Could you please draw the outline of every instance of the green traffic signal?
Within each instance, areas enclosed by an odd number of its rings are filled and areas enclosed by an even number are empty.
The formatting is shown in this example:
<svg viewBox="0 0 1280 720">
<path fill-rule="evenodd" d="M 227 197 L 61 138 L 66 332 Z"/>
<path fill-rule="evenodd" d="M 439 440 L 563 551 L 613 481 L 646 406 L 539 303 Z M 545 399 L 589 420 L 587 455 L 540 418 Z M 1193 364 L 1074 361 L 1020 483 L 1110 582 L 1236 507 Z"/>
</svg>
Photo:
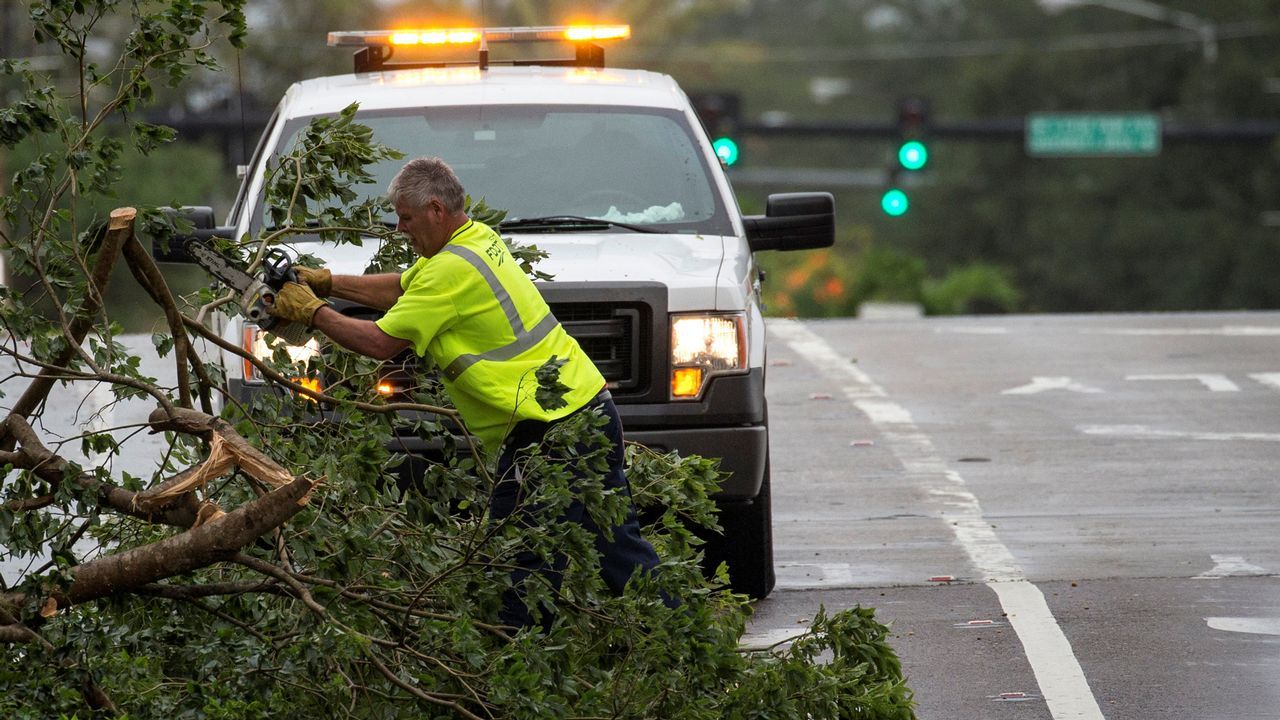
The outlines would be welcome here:
<svg viewBox="0 0 1280 720">
<path fill-rule="evenodd" d="M 732 139 L 728 137 L 721 137 L 713 141 L 713 149 L 715 153 L 726 166 L 732 166 L 737 162 L 739 155 L 739 150 L 736 142 Z"/>
<path fill-rule="evenodd" d="M 881 205 L 884 212 L 891 217 L 897 217 L 906 213 L 909 207 L 909 202 L 907 194 L 900 189 L 894 188 L 884 192 L 881 201 Z"/>
<path fill-rule="evenodd" d="M 928 151 L 926 146 L 921 142 L 912 140 L 904 143 L 899 147 L 898 158 L 902 167 L 908 170 L 920 170 L 928 163 Z"/>
</svg>

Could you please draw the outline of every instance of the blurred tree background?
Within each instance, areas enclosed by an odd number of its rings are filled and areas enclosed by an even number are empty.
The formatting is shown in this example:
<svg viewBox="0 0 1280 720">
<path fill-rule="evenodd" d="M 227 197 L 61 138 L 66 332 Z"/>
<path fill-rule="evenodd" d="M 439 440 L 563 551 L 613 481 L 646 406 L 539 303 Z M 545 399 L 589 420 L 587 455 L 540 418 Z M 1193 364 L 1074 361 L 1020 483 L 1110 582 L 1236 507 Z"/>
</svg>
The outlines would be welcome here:
<svg viewBox="0 0 1280 720">
<path fill-rule="evenodd" d="M 1115 9 L 1124 2 L 955 0 L 478 0 L 351 3 L 334 0 L 264 0 L 249 3 L 249 48 L 223 62 L 228 71 L 202 78 L 195 90 L 168 99 L 167 121 L 191 141 L 148 157 L 159 198 L 134 192 L 140 201 L 177 200 L 226 210 L 236 187 L 234 168 L 253 148 L 258 128 L 286 86 L 304 77 L 349 72 L 349 53 L 325 47 L 325 32 L 433 21 L 496 25 L 556 24 L 588 18 L 631 22 L 634 40 L 609 51 L 609 64 L 671 73 L 688 92 L 727 92 L 739 96 L 742 124 L 893 122 L 899 98 L 927 97 L 936 124 L 1006 120 L 1018 127 L 1026 114 L 1040 112 L 1136 112 L 1156 114 L 1166 125 L 1208 126 L 1280 119 L 1280 0 L 1132 1 L 1127 4 L 1187 13 L 1157 19 Z M 767 303 L 775 314 L 852 315 L 864 300 L 914 301 L 930 313 L 1136 311 L 1280 308 L 1280 147 L 1278 142 L 1167 141 L 1155 157 L 1030 158 L 1018 134 L 983 139 L 931 137 L 929 165 L 910 186 L 911 210 L 892 218 L 879 209 L 884 173 L 898 144 L 890 137 L 798 137 L 755 134 L 740 137 L 741 159 L 730 171 L 744 213 L 762 213 L 768 192 L 829 189 L 837 197 L 838 245 L 826 253 L 762 253 Z M 25 3 L 0 0 L 0 46 L 7 57 L 43 57 L 25 26 Z M 1187 26 L 1190 17 L 1212 30 L 1212 41 Z"/>
</svg>

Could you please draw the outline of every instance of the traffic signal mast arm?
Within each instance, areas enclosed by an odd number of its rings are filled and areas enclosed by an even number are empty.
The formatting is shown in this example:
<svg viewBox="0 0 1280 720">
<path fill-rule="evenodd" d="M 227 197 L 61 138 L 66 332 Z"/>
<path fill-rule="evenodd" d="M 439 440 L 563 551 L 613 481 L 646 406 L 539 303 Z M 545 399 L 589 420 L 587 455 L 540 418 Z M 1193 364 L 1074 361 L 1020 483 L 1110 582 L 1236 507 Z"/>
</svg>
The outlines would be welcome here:
<svg viewBox="0 0 1280 720">
<path fill-rule="evenodd" d="M 1162 131 L 1164 143 L 1268 144 L 1280 136 L 1280 120 L 1241 120 L 1205 123 L 1164 122 Z M 872 138 L 892 139 L 899 136 L 897 123 L 889 121 L 813 121 L 789 121 L 780 123 L 744 123 L 739 126 L 738 136 L 841 138 L 861 139 Z M 930 121 L 929 138 L 936 139 L 1024 142 L 1027 120 L 1022 116 L 941 122 Z"/>
</svg>

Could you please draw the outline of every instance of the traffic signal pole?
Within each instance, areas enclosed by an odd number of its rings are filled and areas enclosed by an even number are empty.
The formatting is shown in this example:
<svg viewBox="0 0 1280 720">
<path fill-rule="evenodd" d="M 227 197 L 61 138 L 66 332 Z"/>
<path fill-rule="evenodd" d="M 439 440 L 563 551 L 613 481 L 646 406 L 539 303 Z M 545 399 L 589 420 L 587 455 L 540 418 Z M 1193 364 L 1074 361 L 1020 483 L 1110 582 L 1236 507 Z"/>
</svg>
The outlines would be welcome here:
<svg viewBox="0 0 1280 720">
<path fill-rule="evenodd" d="M 1210 144 L 1265 145 L 1280 137 L 1280 120 L 1236 120 L 1211 123 L 1182 123 L 1168 120 L 1163 123 L 1162 137 L 1165 144 Z M 900 137 L 897 122 L 881 121 L 811 122 L 789 121 L 781 123 L 743 123 L 738 129 L 739 135 L 759 137 L 839 138 L 862 139 L 872 138 L 895 139 Z M 1024 116 L 943 122 L 929 121 L 928 132 L 930 138 L 978 141 L 1025 141 L 1026 123 Z"/>
<path fill-rule="evenodd" d="M 911 204 L 908 192 L 911 185 L 903 176 L 918 172 L 925 165 L 910 166 L 922 158 L 927 164 L 927 145 L 922 145 L 925 156 L 921 158 L 908 152 L 914 139 L 905 136 L 900 121 L 822 121 L 814 122 L 792 121 L 776 123 L 740 123 L 737 134 L 743 138 L 807 138 L 894 141 L 898 143 L 896 156 L 878 181 L 868 178 L 855 182 L 862 187 L 881 187 L 880 208 L 889 217 L 900 217 L 909 211 Z M 1159 146 L 1191 145 L 1268 146 L 1280 137 L 1280 120 L 1235 120 L 1210 123 L 1185 123 L 1165 121 L 1159 123 Z M 928 140 L 944 140 L 1015 143 L 1026 147 L 1028 120 L 1025 116 L 941 122 L 928 119 L 926 127 Z"/>
</svg>

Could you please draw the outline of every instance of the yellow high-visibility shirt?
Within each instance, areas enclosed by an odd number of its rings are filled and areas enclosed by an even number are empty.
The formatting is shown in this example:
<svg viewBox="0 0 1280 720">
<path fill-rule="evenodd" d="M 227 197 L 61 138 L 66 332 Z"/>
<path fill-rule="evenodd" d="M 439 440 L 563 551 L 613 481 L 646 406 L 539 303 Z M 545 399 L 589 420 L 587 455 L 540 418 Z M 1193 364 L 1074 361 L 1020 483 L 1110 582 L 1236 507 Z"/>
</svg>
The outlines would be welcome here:
<svg viewBox="0 0 1280 720">
<path fill-rule="evenodd" d="M 432 258 L 421 258 L 400 276 L 403 295 L 376 324 L 389 335 L 409 341 L 417 355 L 429 354 L 440 368 L 445 389 L 471 432 L 481 440 L 487 453 L 495 453 L 514 424 L 525 419 L 549 421 L 564 417 L 586 404 L 605 386 L 604 378 L 573 337 L 559 324 L 529 277 L 520 268 L 497 233 L 482 223 L 470 220 L 455 232 L 447 244 Z M 560 382 L 570 388 L 560 408 L 544 408 L 536 401 L 537 380 L 534 373 L 553 356 L 568 360 L 560 369 Z"/>
</svg>

